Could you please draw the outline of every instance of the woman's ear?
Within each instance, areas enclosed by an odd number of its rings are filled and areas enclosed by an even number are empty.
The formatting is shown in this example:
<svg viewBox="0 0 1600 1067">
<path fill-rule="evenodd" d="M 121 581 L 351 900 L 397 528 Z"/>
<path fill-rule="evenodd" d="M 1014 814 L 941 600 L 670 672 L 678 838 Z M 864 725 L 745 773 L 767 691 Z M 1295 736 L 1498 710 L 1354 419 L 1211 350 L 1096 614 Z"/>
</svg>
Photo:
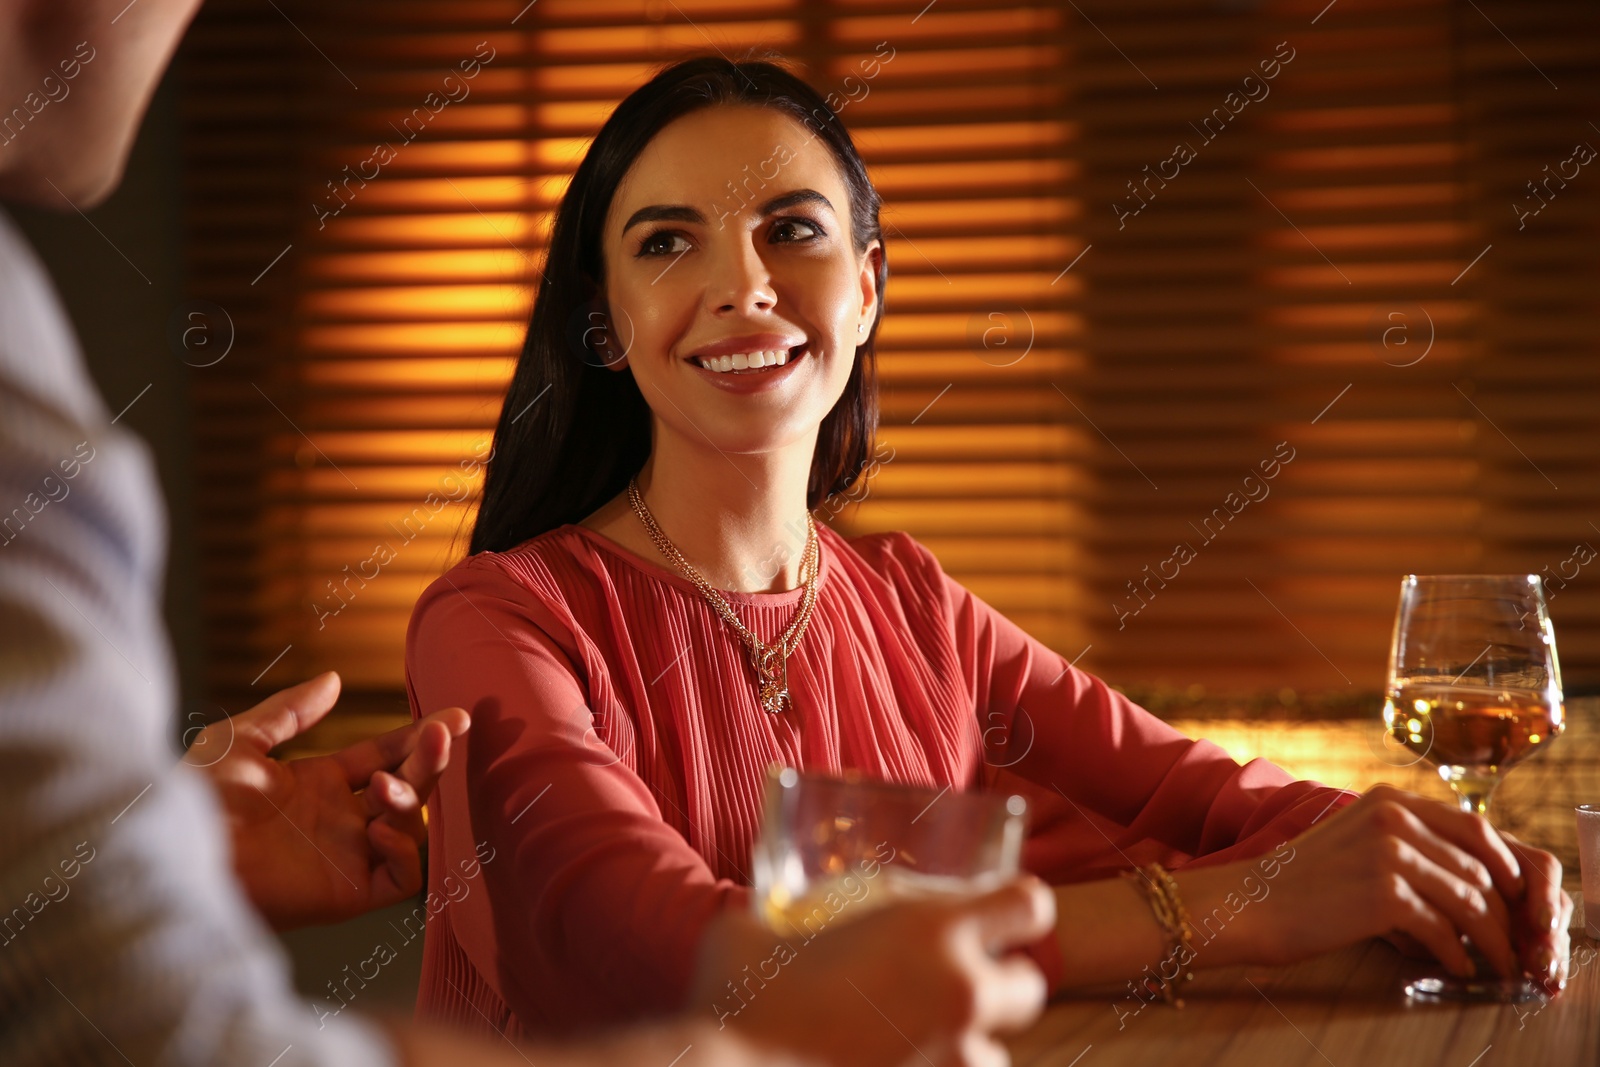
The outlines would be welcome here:
<svg viewBox="0 0 1600 1067">
<path fill-rule="evenodd" d="M 862 256 L 860 279 L 862 307 L 859 323 L 864 328 L 858 331 L 857 344 L 863 343 L 879 314 L 879 302 L 881 295 L 878 291 L 877 280 L 884 253 L 881 241 L 874 239 L 868 246 Z"/>
</svg>

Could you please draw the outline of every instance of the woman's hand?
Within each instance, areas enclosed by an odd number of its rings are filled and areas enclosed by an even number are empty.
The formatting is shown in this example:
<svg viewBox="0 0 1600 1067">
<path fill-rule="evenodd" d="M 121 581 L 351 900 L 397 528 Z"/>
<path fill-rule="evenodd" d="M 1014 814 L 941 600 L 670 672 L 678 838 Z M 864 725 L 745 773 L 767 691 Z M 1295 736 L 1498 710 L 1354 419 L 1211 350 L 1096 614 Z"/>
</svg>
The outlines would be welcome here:
<svg viewBox="0 0 1600 1067">
<path fill-rule="evenodd" d="M 1512 977 L 1525 971 L 1554 992 L 1566 983 L 1569 941 L 1566 927 L 1574 904 L 1561 887 L 1561 864 L 1554 856 L 1495 831 L 1485 818 L 1382 784 L 1290 843 L 1295 851 L 1260 919 L 1262 962 L 1282 963 L 1305 958 L 1370 936 L 1384 937 L 1410 955 L 1424 949 L 1454 974 L 1467 977 L 1476 969 L 1460 938 L 1468 936 L 1501 976 Z"/>
<path fill-rule="evenodd" d="M 1569 976 L 1571 953 L 1569 927 L 1574 906 L 1571 896 L 1561 888 L 1562 864 L 1552 854 L 1525 844 L 1507 833 L 1501 832 L 1500 836 L 1520 861 L 1527 888 L 1520 907 L 1513 907 L 1513 916 L 1522 966 L 1534 979 L 1542 981 L 1553 995 L 1564 987 Z"/>
</svg>

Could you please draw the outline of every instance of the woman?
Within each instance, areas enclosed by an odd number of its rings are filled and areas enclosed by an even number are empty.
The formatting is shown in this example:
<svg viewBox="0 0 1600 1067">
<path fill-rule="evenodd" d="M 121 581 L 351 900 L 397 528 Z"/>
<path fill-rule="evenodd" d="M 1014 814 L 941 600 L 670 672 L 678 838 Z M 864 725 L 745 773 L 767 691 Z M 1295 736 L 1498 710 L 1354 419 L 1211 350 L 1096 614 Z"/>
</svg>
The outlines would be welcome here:
<svg viewBox="0 0 1600 1067">
<path fill-rule="evenodd" d="M 1038 642 L 945 575 L 930 552 L 901 532 L 846 539 L 809 518 L 811 509 L 852 485 L 870 455 L 876 423 L 874 352 L 887 272 L 876 194 L 848 135 L 817 93 L 773 64 L 702 58 L 670 67 L 621 103 L 594 140 L 559 208 L 525 346 L 502 413 L 469 557 L 428 588 L 411 620 L 406 661 L 413 709 L 463 705 L 474 717 L 465 759 L 452 762 L 432 805 L 431 844 L 435 872 L 488 841 L 500 856 L 428 928 L 420 1011 L 464 1022 L 560 1033 L 681 1007 L 700 935 L 713 915 L 749 906 L 749 858 L 765 770 L 772 761 L 941 787 L 1023 789 L 1035 807 L 1025 864 L 1055 885 L 1057 931 L 1029 949 L 1053 988 L 1229 963 L 1290 961 L 1376 935 L 1470 974 L 1460 935 L 1470 935 L 1496 970 L 1563 977 L 1567 900 L 1555 858 L 1500 837 L 1481 819 L 1381 786 L 1362 797 L 1300 781 L 1260 759 L 1240 767 L 1211 743 L 1190 741 Z M 1185 942 L 1156 916 L 1163 897 L 1113 872 L 1154 861 L 1181 869 L 1168 887 L 1210 936 Z M 746 998 L 695 1008 L 737 1013 Z"/>
</svg>

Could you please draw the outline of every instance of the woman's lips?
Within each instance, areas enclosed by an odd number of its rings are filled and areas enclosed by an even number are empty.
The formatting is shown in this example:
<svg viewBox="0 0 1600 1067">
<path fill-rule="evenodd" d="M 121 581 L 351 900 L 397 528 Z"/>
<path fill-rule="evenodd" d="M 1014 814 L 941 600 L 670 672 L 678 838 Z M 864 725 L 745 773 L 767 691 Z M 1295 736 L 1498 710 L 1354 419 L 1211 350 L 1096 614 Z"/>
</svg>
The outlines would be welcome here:
<svg viewBox="0 0 1600 1067">
<path fill-rule="evenodd" d="M 706 369 L 718 373 L 753 373 L 770 368 L 783 366 L 792 359 L 800 358 L 804 353 L 805 345 L 803 343 L 790 348 L 768 349 L 711 356 L 699 355 L 692 357 L 693 362 Z"/>
<path fill-rule="evenodd" d="M 714 385 L 733 392 L 752 392 L 776 386 L 794 373 L 794 368 L 811 355 L 808 345 L 802 344 L 791 352 L 781 352 L 781 356 L 788 357 L 781 364 L 754 369 L 720 371 L 711 369 L 701 364 L 698 357 L 688 360 L 698 371 Z"/>
</svg>

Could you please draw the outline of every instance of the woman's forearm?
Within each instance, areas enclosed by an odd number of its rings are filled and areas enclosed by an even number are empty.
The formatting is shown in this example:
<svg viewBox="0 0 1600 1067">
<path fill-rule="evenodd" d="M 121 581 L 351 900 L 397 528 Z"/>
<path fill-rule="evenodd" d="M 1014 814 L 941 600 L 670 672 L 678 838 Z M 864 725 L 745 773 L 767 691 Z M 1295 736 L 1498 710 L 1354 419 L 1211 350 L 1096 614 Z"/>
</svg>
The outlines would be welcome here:
<svg viewBox="0 0 1600 1067">
<path fill-rule="evenodd" d="M 1272 889 L 1270 881 L 1285 860 L 1282 851 L 1263 860 L 1174 872 L 1173 876 L 1195 932 L 1191 942 L 1192 958 L 1173 958 L 1162 929 L 1143 891 L 1123 876 L 1089 883 L 1053 887 L 1057 905 L 1056 935 L 1063 962 L 1063 988 L 1118 982 L 1143 976 L 1164 980 L 1187 970 L 1251 962 L 1266 962 L 1272 955 L 1264 930 L 1268 910 L 1260 906 Z"/>
</svg>

